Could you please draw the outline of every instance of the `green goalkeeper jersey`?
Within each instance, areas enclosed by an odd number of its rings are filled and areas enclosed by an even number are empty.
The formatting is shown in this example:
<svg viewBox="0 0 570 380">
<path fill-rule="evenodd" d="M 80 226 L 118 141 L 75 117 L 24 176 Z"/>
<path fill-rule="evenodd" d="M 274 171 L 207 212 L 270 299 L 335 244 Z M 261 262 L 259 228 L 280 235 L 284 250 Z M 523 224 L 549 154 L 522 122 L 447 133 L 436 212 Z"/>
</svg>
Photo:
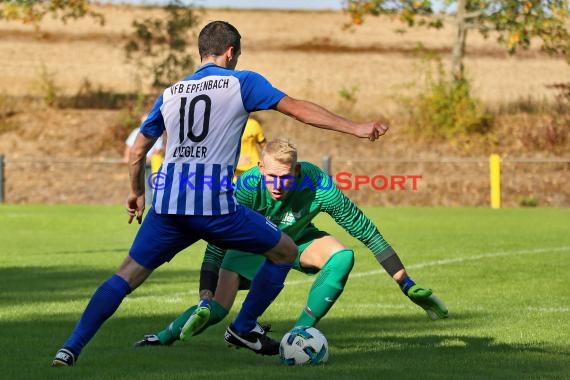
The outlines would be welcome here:
<svg viewBox="0 0 570 380">
<path fill-rule="evenodd" d="M 250 169 L 242 174 L 237 181 L 235 194 L 239 203 L 260 213 L 275 224 L 295 241 L 300 238 L 304 230 L 312 225 L 313 218 L 321 212 L 327 213 L 352 236 L 356 238 L 364 244 L 377 256 L 391 248 L 371 220 L 365 216 L 359 208 L 335 186 L 330 176 L 314 164 L 307 162 L 299 162 L 301 169 L 294 182 L 288 187 L 289 191 L 283 199 L 276 201 L 272 199 L 266 188 L 265 179 L 257 167 Z M 209 243 L 206 250 L 204 262 L 208 262 L 219 268 L 224 255 L 225 251 Z"/>
</svg>

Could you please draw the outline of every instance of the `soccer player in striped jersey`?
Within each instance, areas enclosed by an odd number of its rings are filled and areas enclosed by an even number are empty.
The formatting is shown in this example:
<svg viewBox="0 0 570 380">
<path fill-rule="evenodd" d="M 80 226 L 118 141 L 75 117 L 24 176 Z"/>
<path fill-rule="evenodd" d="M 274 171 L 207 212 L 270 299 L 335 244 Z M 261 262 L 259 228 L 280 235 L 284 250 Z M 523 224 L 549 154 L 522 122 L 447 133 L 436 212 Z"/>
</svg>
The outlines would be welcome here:
<svg viewBox="0 0 570 380">
<path fill-rule="evenodd" d="M 383 237 L 371 220 L 367 218 L 355 204 L 334 186 L 329 176 L 318 167 L 308 162 L 297 162 L 297 150 L 289 141 L 278 139 L 268 143 L 263 152 L 259 167 L 248 170 L 240 177 L 236 194 L 239 203 L 259 212 L 290 236 L 298 247 L 299 253 L 292 268 L 307 274 L 318 274 L 310 291 L 305 305 L 296 322 L 295 326 L 314 326 L 329 310 L 341 294 L 354 263 L 353 252 L 333 236 L 315 227 L 311 220 L 322 211 L 328 214 L 351 235 L 367 246 L 387 273 L 396 281 L 403 292 L 410 300 L 424 309 L 432 320 L 448 317 L 448 310 L 444 303 L 435 296 L 430 289 L 417 285 L 407 274 L 403 264 L 394 250 Z M 200 295 L 202 299 L 198 305 L 189 308 L 159 333 L 146 336 L 134 345 L 138 347 L 149 345 L 168 345 L 179 339 L 185 340 L 203 331 L 208 327 L 221 321 L 228 313 L 234 302 L 238 289 L 246 288 L 262 264 L 262 259 L 257 255 L 234 250 L 225 250 L 208 244 L 201 272 Z"/>
<path fill-rule="evenodd" d="M 284 280 L 297 255 L 297 246 L 271 222 L 249 208 L 239 205 L 234 196 L 232 179 L 239 154 L 240 139 L 250 112 L 273 109 L 312 126 L 338 131 L 374 141 L 386 132 L 389 127 L 378 121 L 359 123 L 343 118 L 313 103 L 292 98 L 274 87 L 259 73 L 235 70 L 240 53 L 240 33 L 228 22 L 212 21 L 201 30 L 197 43 L 202 65 L 191 75 L 166 88 L 156 101 L 149 115 L 143 123 L 130 154 L 129 170 L 131 191 L 125 202 L 130 224 L 135 217 L 142 224 L 127 256 L 118 270 L 95 291 L 72 333 L 52 361 L 52 366 L 73 366 L 82 350 L 103 324 L 117 309 L 124 298 L 146 280 L 153 270 L 172 259 L 177 253 L 201 239 L 225 249 L 245 250 L 264 256 L 264 262 L 252 281 L 251 289 L 238 315 L 226 330 L 226 340 L 264 355 L 277 355 L 279 343 L 256 330 L 256 321 L 282 289 Z M 164 130 L 167 136 L 166 155 L 159 172 L 153 176 L 154 193 L 152 206 L 142 223 L 145 206 L 145 190 L 144 167 L 146 154 Z"/>
</svg>

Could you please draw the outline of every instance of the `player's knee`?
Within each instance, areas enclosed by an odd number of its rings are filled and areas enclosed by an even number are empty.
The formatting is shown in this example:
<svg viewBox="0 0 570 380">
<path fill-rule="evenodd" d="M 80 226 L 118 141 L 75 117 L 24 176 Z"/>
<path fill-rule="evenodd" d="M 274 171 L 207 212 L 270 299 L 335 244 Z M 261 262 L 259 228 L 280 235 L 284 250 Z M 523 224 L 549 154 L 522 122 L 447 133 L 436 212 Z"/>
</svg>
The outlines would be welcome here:
<svg viewBox="0 0 570 380">
<path fill-rule="evenodd" d="M 282 233 L 281 238 L 279 242 L 275 248 L 266 254 L 267 258 L 276 263 L 283 264 L 293 263 L 297 257 L 298 251 L 298 247 L 288 235 Z"/>
<path fill-rule="evenodd" d="M 336 252 L 330 257 L 329 261 L 329 265 L 333 266 L 338 273 L 342 275 L 342 281 L 346 281 L 354 265 L 354 254 L 353 250 L 349 249 L 343 249 Z"/>
<path fill-rule="evenodd" d="M 288 263 L 294 263 L 298 255 L 298 246 L 292 242 L 291 243 L 293 244 L 288 245 L 285 253 L 284 260 Z"/>
<path fill-rule="evenodd" d="M 331 257 L 331 259 L 335 258 L 334 259 L 339 266 L 344 268 L 349 272 L 351 271 L 354 265 L 355 260 L 354 257 L 354 251 L 351 249 L 345 248 L 334 253 Z"/>
<path fill-rule="evenodd" d="M 131 289 L 134 290 L 144 282 L 152 272 L 152 270 L 146 268 L 139 264 L 139 263 L 129 256 L 127 256 L 119 269 L 116 274 L 127 282 Z"/>
</svg>

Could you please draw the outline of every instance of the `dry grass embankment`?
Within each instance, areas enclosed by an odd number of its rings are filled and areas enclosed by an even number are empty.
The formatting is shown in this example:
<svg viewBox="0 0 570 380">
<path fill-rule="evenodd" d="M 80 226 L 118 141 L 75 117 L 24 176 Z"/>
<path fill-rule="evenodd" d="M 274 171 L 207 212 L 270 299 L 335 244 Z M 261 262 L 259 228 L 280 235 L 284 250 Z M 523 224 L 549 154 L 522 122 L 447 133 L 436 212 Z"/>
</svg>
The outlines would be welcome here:
<svg viewBox="0 0 570 380">
<path fill-rule="evenodd" d="M 351 170 L 369 174 L 424 174 L 420 188 L 416 192 L 362 190 L 349 192 L 360 203 L 379 204 L 486 205 L 488 183 L 485 157 L 495 150 L 508 156 L 569 156 L 568 143 L 552 148 L 542 133 L 536 141 L 536 131 L 546 127 L 545 116 L 521 113 L 499 117 L 494 139 L 471 139 L 452 142 L 427 142 L 413 136 L 402 126 L 401 97 L 413 93 L 419 80 L 416 48 L 420 43 L 429 51 L 442 54 L 445 63 L 453 38 L 453 30 L 410 30 L 404 34 L 394 33 L 401 24 L 372 17 L 362 26 L 349 31 L 341 29 L 348 17 L 340 12 L 295 12 L 244 10 L 207 10 L 202 18 L 204 23 L 214 19 L 223 19 L 235 24 L 243 35 L 243 52 L 239 68 L 259 71 L 291 96 L 310 99 L 336 110 L 348 110 L 358 117 L 373 117 L 379 114 L 389 115 L 394 126 L 380 143 L 373 144 L 308 128 L 272 112 L 260 113 L 268 138 L 287 134 L 298 144 L 302 157 L 320 163 L 324 155 L 333 156 L 333 171 Z M 120 110 L 91 110 L 47 109 L 28 98 L 41 95 L 37 85 L 43 64 L 59 88 L 59 95 L 72 96 L 86 79 L 108 92 L 129 93 L 147 84 L 138 82 L 136 69 L 125 62 L 122 46 L 132 21 L 157 13 L 157 9 L 108 6 L 102 8 L 108 22 L 102 28 L 87 19 L 63 25 L 47 19 L 41 26 L 42 36 L 36 35 L 30 27 L 0 21 L 0 95 L 12 102 L 0 126 L 0 153 L 16 164 L 7 166 L 7 200 L 11 202 L 90 202 L 120 203 L 124 196 L 126 168 L 61 164 L 50 165 L 46 157 L 120 159 L 122 142 L 117 133 L 121 118 Z M 550 58 L 536 49 L 510 58 L 494 42 L 473 34 L 469 38 L 466 66 L 475 94 L 491 107 L 506 107 L 521 100 L 536 102 L 553 99 L 555 93 L 546 86 L 570 81 L 570 66 L 562 60 Z M 529 164 L 514 171 L 505 180 L 505 203 L 513 207 L 527 197 L 538 197 L 539 205 L 570 206 L 568 166 L 553 164 L 542 166 Z M 459 156 L 480 157 L 481 164 L 379 163 L 383 160 L 429 160 Z M 352 108 L 338 93 L 342 90 L 353 90 L 356 102 Z M 43 167 L 21 162 L 40 158 Z M 353 162 L 357 158 L 368 162 Z"/>
</svg>

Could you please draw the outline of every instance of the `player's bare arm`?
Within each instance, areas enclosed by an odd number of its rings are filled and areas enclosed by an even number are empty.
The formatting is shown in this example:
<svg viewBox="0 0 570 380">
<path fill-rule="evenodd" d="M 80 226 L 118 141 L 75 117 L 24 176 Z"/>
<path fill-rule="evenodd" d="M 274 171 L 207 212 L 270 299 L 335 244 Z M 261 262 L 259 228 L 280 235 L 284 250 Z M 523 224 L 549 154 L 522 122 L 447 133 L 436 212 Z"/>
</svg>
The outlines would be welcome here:
<svg viewBox="0 0 570 380">
<path fill-rule="evenodd" d="M 126 201 L 126 208 L 129 216 L 128 223 L 130 224 L 135 216 L 139 224 L 141 223 L 145 207 L 145 184 L 144 173 L 146 161 L 146 156 L 148 152 L 157 140 L 155 137 L 148 137 L 141 133 L 139 133 L 134 144 L 130 150 L 129 159 L 129 173 L 130 177 L 131 191 Z"/>
<path fill-rule="evenodd" d="M 363 123 L 357 123 L 335 114 L 321 106 L 308 101 L 295 99 L 286 95 L 277 103 L 276 108 L 279 112 L 294 118 L 304 123 L 320 128 L 332 130 L 353 135 L 360 138 L 367 138 L 371 141 L 374 141 L 386 133 L 389 127 L 386 123 L 378 121 Z"/>
</svg>

